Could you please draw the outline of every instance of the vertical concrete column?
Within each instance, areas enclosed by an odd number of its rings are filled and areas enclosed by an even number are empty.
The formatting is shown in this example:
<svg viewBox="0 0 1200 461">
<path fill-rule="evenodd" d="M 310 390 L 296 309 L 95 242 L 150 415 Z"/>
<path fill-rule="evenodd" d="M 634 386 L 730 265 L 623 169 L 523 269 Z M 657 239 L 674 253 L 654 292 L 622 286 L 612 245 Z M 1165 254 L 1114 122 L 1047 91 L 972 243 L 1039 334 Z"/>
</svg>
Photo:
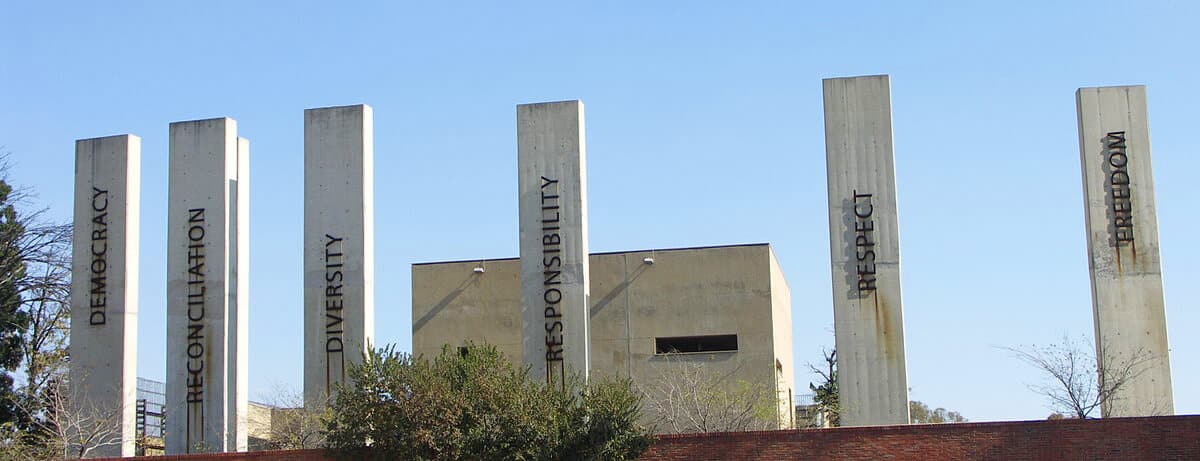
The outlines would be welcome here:
<svg viewBox="0 0 1200 461">
<path fill-rule="evenodd" d="M 248 211 L 245 207 L 249 181 L 239 181 L 239 177 L 248 177 L 248 143 L 238 138 L 236 121 L 226 118 L 205 120 L 171 123 L 170 130 L 168 226 L 167 419 L 166 449 L 169 454 L 234 451 L 245 448 L 247 306 L 245 300 L 248 253 Z"/>
<path fill-rule="evenodd" d="M 1153 181 L 1145 86 L 1121 86 L 1079 89 L 1076 94 L 1086 221 L 1096 340 L 1102 386 L 1109 387 L 1132 365 L 1137 377 L 1121 386 L 1101 409 L 1104 417 L 1166 415 L 1174 413 Z"/>
<path fill-rule="evenodd" d="M 841 423 L 845 426 L 907 424 L 909 420 L 900 279 L 900 261 L 896 191 L 893 152 L 889 78 L 885 75 L 827 79 L 823 80 L 831 255 L 839 390 L 842 408 Z"/>
<path fill-rule="evenodd" d="M 334 386 L 345 381 L 348 365 L 358 362 L 372 342 L 374 331 L 373 132 L 373 111 L 369 105 L 306 109 L 304 116 L 305 192 L 304 278 L 304 390 L 306 407 L 325 406 Z"/>
<path fill-rule="evenodd" d="M 518 159 L 523 361 L 530 365 L 533 378 L 563 385 L 566 377 L 572 374 L 586 380 L 590 365 L 588 238 L 585 135 L 583 102 L 579 101 L 517 105 Z"/>
<path fill-rule="evenodd" d="M 108 415 L 119 409 L 121 418 L 117 421 L 104 420 L 102 424 L 118 424 L 121 434 L 121 445 L 101 447 L 91 453 L 95 456 L 134 456 L 136 382 L 140 200 L 140 137 L 130 135 L 108 137 L 76 141 L 75 198 L 72 268 L 69 392 L 71 401 L 82 414 Z"/>
<path fill-rule="evenodd" d="M 229 226 L 234 236 L 231 240 L 229 261 L 233 262 L 229 269 L 229 278 L 231 282 L 234 302 L 230 307 L 230 320 L 228 324 L 227 342 L 230 353 L 229 386 L 233 393 L 227 405 L 231 421 L 226 437 L 226 451 L 248 451 L 248 382 L 249 298 L 250 214 L 249 201 L 250 173 L 249 169 L 250 145 L 246 138 L 238 137 L 236 178 L 231 191 L 235 194 L 230 201 L 235 210 L 229 215 L 234 222 Z"/>
</svg>

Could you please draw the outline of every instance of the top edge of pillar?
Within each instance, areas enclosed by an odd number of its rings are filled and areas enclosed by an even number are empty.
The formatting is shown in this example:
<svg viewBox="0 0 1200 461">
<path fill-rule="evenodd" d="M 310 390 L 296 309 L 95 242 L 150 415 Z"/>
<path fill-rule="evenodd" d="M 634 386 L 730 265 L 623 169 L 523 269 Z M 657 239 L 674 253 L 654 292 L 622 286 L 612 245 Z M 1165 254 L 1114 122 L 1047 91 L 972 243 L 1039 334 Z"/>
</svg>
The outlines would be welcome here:
<svg viewBox="0 0 1200 461">
<path fill-rule="evenodd" d="M 177 125 L 192 124 L 208 123 L 215 122 L 222 122 L 227 124 L 231 122 L 235 122 L 235 120 L 229 117 L 217 117 L 213 118 L 203 119 L 188 120 L 172 122 L 169 125 L 173 127 Z"/>
<path fill-rule="evenodd" d="M 364 103 L 356 104 L 310 108 L 307 108 L 303 111 L 307 114 L 311 112 L 344 110 L 353 110 L 355 109 L 367 111 L 372 110 L 371 106 Z"/>
<path fill-rule="evenodd" d="M 583 105 L 583 101 L 579 99 L 574 99 L 570 100 L 564 100 L 558 101 L 542 102 L 519 104 L 517 106 L 518 110 L 525 108 L 531 108 L 541 106 L 563 105 L 568 104 L 572 104 L 576 105 L 581 106 Z"/>
<path fill-rule="evenodd" d="M 127 133 L 125 134 L 121 134 L 77 139 L 75 143 L 80 144 L 89 142 L 106 141 L 122 139 L 129 140 L 140 140 L 141 138 L 136 135 Z"/>
<path fill-rule="evenodd" d="M 890 74 L 874 74 L 872 75 L 850 76 L 837 77 L 833 77 L 827 78 L 822 79 L 823 82 L 844 81 L 851 80 L 860 80 L 881 79 L 890 81 Z"/>
<path fill-rule="evenodd" d="M 1139 90 L 1145 91 L 1147 85 L 1143 84 L 1134 84 L 1132 85 L 1122 85 L 1104 86 L 1082 87 L 1078 88 L 1076 93 L 1078 94 L 1087 91 L 1102 91 Z"/>
</svg>

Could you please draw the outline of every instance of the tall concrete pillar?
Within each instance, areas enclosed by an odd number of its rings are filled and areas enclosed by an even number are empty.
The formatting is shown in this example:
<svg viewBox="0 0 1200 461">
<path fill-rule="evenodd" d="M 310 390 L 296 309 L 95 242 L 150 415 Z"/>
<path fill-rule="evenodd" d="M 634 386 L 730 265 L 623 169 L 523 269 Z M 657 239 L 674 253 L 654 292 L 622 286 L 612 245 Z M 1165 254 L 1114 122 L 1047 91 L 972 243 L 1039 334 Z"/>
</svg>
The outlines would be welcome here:
<svg viewBox="0 0 1200 461">
<path fill-rule="evenodd" d="M 518 163 L 523 359 L 533 377 L 551 383 L 566 384 L 565 376 L 575 375 L 586 380 L 590 366 L 589 333 L 589 288 L 585 137 L 583 104 L 580 100 L 559 102 L 517 105 Z"/>
<path fill-rule="evenodd" d="M 226 118 L 171 123 L 170 130 L 168 221 L 167 393 L 166 446 L 168 454 L 246 450 L 246 372 L 248 307 L 246 303 L 248 268 L 248 141 L 238 138 L 236 121 Z"/>
<path fill-rule="evenodd" d="M 305 149 L 304 306 L 304 392 L 306 405 L 312 407 L 326 404 L 335 385 L 346 381 L 347 366 L 358 362 L 372 342 L 374 326 L 373 137 L 373 111 L 369 105 L 306 109 L 304 116 Z"/>
<path fill-rule="evenodd" d="M 842 426 L 908 424 L 909 418 L 900 279 L 900 260 L 889 81 L 887 75 L 827 79 L 823 80 L 831 253 L 837 357 Z"/>
<path fill-rule="evenodd" d="M 75 201 L 72 261 L 70 360 L 69 387 L 70 399 L 82 416 L 105 416 L 119 410 L 120 419 L 116 422 L 103 417 L 101 423 L 119 425 L 121 445 L 100 447 L 93 452 L 94 456 L 134 456 L 136 382 L 140 198 L 140 137 L 130 135 L 108 137 L 76 141 Z"/>
<path fill-rule="evenodd" d="M 1076 94 L 1086 221 L 1096 340 L 1102 386 L 1109 388 L 1132 365 L 1137 377 L 1121 386 L 1101 409 L 1104 417 L 1166 415 L 1174 413 L 1153 181 L 1145 86 L 1121 86 L 1079 89 Z"/>
</svg>

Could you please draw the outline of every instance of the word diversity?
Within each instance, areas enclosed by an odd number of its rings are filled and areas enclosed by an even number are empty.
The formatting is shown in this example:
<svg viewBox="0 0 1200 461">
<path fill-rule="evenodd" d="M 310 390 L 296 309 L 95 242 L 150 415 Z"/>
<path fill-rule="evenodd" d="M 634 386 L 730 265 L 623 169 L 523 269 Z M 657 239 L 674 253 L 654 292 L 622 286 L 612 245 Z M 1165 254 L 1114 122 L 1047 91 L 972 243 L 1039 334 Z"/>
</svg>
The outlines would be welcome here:
<svg viewBox="0 0 1200 461">
<path fill-rule="evenodd" d="M 247 318 L 249 142 L 238 136 L 236 120 L 222 118 L 170 124 L 168 218 L 167 453 L 246 450 Z M 835 324 L 845 424 L 851 425 L 906 423 L 908 418 L 892 142 L 890 83 L 887 76 L 827 79 L 824 84 Z M 1081 88 L 1077 96 L 1095 318 L 1101 349 L 1158 353 L 1144 379 L 1126 385 L 1105 416 L 1132 416 L 1172 410 L 1153 195 L 1144 87 Z M 304 404 L 320 408 L 371 342 L 374 333 L 373 112 L 367 105 L 306 109 L 304 120 Z M 517 106 L 523 357 L 533 377 L 567 386 L 569 373 L 586 378 L 590 367 L 588 238 L 583 104 L 577 101 Z M 140 139 L 132 134 L 77 141 L 72 303 L 72 382 L 85 382 L 83 399 L 130 408 L 136 357 L 136 330 L 140 203 Z M 135 414 L 122 411 L 123 443 L 97 450 L 97 455 L 132 456 Z"/>
</svg>

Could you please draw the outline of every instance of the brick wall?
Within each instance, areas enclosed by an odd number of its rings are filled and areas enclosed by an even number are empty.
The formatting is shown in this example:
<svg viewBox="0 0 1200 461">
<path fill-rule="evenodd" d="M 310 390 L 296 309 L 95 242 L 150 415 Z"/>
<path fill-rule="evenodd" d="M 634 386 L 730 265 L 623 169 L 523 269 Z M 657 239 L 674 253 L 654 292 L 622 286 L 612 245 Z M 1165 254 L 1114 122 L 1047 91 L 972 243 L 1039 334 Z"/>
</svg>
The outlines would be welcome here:
<svg viewBox="0 0 1200 461">
<path fill-rule="evenodd" d="M 1031 421 L 870 427 L 664 436 L 642 457 L 642 461 L 709 460 L 766 460 L 817 459 L 855 460 L 1007 460 L 1019 461 L 1060 460 L 1200 460 L 1200 415 L 1086 420 Z M 327 461 L 321 450 L 301 450 L 141 458 L 149 461 Z"/>
<path fill-rule="evenodd" d="M 974 460 L 1200 460 L 1200 415 L 1144 418 L 1115 418 L 1099 420 L 1066 420 L 891 426 L 782 431 L 664 436 L 641 458 L 645 461 L 692 460 L 825 459 L 850 460 L 929 460 L 933 459 Z"/>
</svg>

